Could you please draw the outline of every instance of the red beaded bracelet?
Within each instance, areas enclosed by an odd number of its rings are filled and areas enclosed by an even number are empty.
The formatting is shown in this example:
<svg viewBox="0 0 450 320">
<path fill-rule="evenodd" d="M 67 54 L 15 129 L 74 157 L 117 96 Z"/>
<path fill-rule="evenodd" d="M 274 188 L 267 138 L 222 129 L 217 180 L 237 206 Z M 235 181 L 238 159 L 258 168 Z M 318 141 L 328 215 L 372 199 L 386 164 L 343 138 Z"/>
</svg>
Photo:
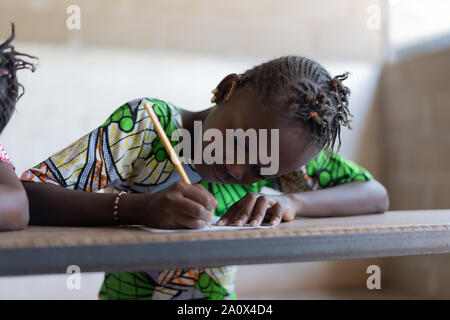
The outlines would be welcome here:
<svg viewBox="0 0 450 320">
<path fill-rule="evenodd" d="M 119 205 L 119 201 L 122 195 L 126 194 L 128 192 L 122 191 L 116 195 L 113 208 L 113 217 L 114 221 L 119 221 L 118 211 Z"/>
</svg>

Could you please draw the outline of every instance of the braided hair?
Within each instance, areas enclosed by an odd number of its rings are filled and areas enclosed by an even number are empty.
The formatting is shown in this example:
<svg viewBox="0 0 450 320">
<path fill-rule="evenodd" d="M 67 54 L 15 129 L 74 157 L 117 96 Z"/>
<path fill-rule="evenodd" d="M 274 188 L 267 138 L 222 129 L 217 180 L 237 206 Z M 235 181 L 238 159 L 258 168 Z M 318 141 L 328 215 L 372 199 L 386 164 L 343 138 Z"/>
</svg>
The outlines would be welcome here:
<svg viewBox="0 0 450 320">
<path fill-rule="evenodd" d="M 17 81 L 16 72 L 22 69 L 28 69 L 34 72 L 35 68 L 34 64 L 22 59 L 22 57 L 27 57 L 33 59 L 38 59 L 34 57 L 23 53 L 17 52 L 11 44 L 15 37 L 15 27 L 12 23 L 12 34 L 7 40 L 0 45 L 0 134 L 7 124 L 11 117 L 15 108 L 16 103 L 24 93 L 24 87 Z"/>
<path fill-rule="evenodd" d="M 343 85 L 342 81 L 348 78 L 348 73 L 343 74 L 333 77 L 318 63 L 308 58 L 299 56 L 285 56 L 267 62 L 253 68 L 240 75 L 238 87 L 248 87 L 256 91 L 259 97 L 267 101 L 276 102 L 283 106 L 287 106 L 288 116 L 299 120 L 308 127 L 318 147 L 333 150 L 337 139 L 339 141 L 338 150 L 341 145 L 340 131 L 342 125 L 351 129 L 350 121 L 351 114 L 348 109 L 350 89 Z"/>
</svg>

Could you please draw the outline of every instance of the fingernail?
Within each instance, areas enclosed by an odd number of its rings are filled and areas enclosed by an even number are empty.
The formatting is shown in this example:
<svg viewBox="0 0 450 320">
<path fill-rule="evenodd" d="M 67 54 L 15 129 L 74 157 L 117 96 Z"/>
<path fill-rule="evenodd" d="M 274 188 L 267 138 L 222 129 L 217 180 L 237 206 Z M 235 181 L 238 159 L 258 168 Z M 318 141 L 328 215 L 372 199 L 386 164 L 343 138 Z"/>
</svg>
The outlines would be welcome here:
<svg viewBox="0 0 450 320">
<path fill-rule="evenodd" d="M 216 224 L 220 226 L 223 225 L 224 225 L 224 221 L 220 220 L 219 221 L 218 220 Z"/>
<path fill-rule="evenodd" d="M 236 220 L 235 223 L 235 225 L 240 226 L 244 223 L 243 222 L 242 220 Z"/>
</svg>

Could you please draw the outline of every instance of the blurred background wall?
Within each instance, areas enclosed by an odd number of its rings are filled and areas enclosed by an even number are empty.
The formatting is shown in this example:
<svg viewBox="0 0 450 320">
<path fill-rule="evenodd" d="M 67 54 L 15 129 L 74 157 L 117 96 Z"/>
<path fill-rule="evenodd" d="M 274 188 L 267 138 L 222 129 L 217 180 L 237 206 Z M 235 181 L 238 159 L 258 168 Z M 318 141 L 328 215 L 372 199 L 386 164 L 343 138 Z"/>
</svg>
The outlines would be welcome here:
<svg viewBox="0 0 450 320">
<path fill-rule="evenodd" d="M 301 52 L 305 55 L 321 58 L 358 59 L 379 60 L 381 47 L 381 36 L 379 32 L 370 32 L 366 26 L 366 9 L 372 5 L 380 6 L 380 0 L 340 0 L 335 2 L 324 0 L 311 1 L 305 0 L 214 1 L 202 0 L 79 0 L 75 1 L 67 0 L 52 1 L 48 0 L 3 0 L 2 5 L 2 23 L 7 24 L 10 19 L 21 25 L 20 40 L 35 42 L 49 42 L 65 44 L 74 42 L 87 46 L 113 46 L 199 52 L 221 55 L 253 55 L 265 57 Z M 75 32 L 65 27 L 67 18 L 66 9 L 71 5 L 77 5 L 81 10 L 82 22 L 81 29 Z M 359 50 L 348 50 L 357 45 Z"/>
<path fill-rule="evenodd" d="M 165 0 L 85 0 L 81 1 L 51 0 L 2 0 L 0 4 L 0 39 L 9 36 L 11 21 L 16 23 L 17 50 L 39 56 L 40 64 L 36 73 L 22 72 L 19 77 L 27 92 L 17 105 L 17 112 L 0 138 L 16 164 L 18 174 L 101 124 L 116 107 L 135 97 L 152 96 L 168 100 L 182 108 L 199 110 L 209 106 L 210 92 L 226 74 L 243 71 L 264 61 L 283 55 L 292 54 L 309 56 L 320 62 L 334 75 L 348 70 L 352 73 L 346 84 L 352 89 L 350 108 L 354 116 L 353 131 L 343 131 L 343 145 L 341 153 L 369 169 L 389 190 L 392 209 L 417 209 L 450 208 L 450 170 L 447 165 L 450 149 L 449 77 L 450 71 L 449 2 L 445 0 L 426 1 L 416 0 L 255 0 L 249 1 Z M 450 276 L 441 266 L 450 263 L 450 258 L 441 256 L 302 263 L 239 267 L 238 292 L 242 298 L 379 298 L 450 297 L 450 288 L 443 279 Z M 49 276 L 0 278 L 0 298 L 94 298 L 102 279 L 102 273 L 86 274 L 86 286 L 78 293 L 65 288 L 65 276 Z M 366 267 L 376 263 L 382 267 L 383 290 L 370 292 L 366 287 Z M 72 4 L 80 8 L 80 29 L 69 29 L 66 24 L 72 13 L 66 13 Z M 423 276 L 419 279 L 413 266 L 421 265 Z"/>
</svg>

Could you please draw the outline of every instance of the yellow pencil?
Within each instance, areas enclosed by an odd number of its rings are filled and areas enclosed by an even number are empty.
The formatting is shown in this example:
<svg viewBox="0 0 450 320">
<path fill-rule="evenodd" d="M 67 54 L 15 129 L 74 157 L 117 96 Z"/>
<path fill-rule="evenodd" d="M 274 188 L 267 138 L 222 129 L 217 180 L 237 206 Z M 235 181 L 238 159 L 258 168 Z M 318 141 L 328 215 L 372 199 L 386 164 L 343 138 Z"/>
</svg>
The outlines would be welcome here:
<svg viewBox="0 0 450 320">
<path fill-rule="evenodd" d="M 152 108 L 149 104 L 149 102 L 144 102 L 144 106 L 149 114 L 152 121 L 158 134 L 164 145 L 164 146 L 170 157 L 172 162 L 183 180 L 186 184 L 191 184 L 190 180 L 183 167 L 165 132 Z M 210 224 L 208 221 L 208 225 L 210 228 Z"/>
</svg>

